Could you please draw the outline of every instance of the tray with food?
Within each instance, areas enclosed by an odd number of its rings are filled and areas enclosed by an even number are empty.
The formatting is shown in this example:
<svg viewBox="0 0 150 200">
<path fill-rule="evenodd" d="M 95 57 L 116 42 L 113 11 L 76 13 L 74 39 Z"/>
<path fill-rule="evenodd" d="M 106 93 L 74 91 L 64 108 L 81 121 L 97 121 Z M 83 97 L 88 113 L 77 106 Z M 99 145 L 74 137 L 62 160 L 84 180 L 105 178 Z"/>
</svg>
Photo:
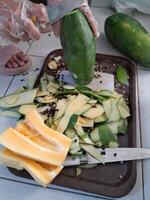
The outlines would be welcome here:
<svg viewBox="0 0 150 200">
<path fill-rule="evenodd" d="M 12 173 L 18 176 L 29 178 L 32 176 L 42 185 L 46 186 L 47 181 L 54 184 L 86 192 L 109 197 L 120 197 L 126 195 L 134 186 L 136 179 L 136 165 L 135 161 L 105 163 L 102 158 L 107 157 L 108 149 L 116 149 L 119 147 L 135 147 L 136 143 L 136 108 L 135 79 L 136 75 L 135 66 L 131 61 L 123 57 L 98 54 L 96 56 L 96 64 L 94 70 L 94 78 L 92 82 L 86 86 L 76 84 L 64 61 L 63 51 L 60 49 L 52 52 L 47 56 L 41 72 L 35 84 L 35 89 L 29 90 L 22 88 L 14 94 L 4 97 L 0 99 L 0 106 L 4 108 L 3 115 L 16 115 L 19 119 L 21 114 L 21 120 L 14 129 L 6 130 L 2 137 L 0 138 L 0 142 L 8 149 L 4 149 L 0 160 L 7 163 L 7 166 L 14 167 L 18 169 L 9 168 Z M 26 158 L 17 156 L 8 150 L 10 147 L 17 153 L 21 152 Z M 48 169 L 50 176 L 47 180 L 40 173 L 46 173 Z M 114 161 L 120 153 L 112 151 Z M 43 133 L 46 133 L 52 137 L 44 139 Z M 91 159 L 85 160 L 87 154 Z M 36 156 L 38 163 L 33 162 Z M 80 157 L 80 162 L 74 162 Z M 22 134 L 18 139 L 18 132 Z M 46 148 L 47 153 L 44 153 L 44 148 Z M 22 170 L 24 167 L 28 172 Z M 27 144 L 27 139 L 31 142 Z M 65 160 L 68 151 L 68 155 L 66 161 Z M 61 165 L 65 165 L 63 169 Z M 58 176 L 54 179 L 57 174 Z"/>
</svg>

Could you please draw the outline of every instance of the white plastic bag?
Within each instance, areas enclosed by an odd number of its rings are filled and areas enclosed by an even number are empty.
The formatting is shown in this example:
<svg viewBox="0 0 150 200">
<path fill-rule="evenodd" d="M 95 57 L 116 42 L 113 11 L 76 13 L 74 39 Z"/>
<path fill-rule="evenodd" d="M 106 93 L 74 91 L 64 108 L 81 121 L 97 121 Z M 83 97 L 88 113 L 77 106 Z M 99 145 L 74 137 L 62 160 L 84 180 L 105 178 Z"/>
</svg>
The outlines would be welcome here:
<svg viewBox="0 0 150 200">
<path fill-rule="evenodd" d="M 149 14 L 150 16 L 150 0 L 111 0 L 110 4 L 113 9 L 114 7 L 117 12 L 125 12 L 123 13 L 136 10 L 146 14 Z"/>
</svg>

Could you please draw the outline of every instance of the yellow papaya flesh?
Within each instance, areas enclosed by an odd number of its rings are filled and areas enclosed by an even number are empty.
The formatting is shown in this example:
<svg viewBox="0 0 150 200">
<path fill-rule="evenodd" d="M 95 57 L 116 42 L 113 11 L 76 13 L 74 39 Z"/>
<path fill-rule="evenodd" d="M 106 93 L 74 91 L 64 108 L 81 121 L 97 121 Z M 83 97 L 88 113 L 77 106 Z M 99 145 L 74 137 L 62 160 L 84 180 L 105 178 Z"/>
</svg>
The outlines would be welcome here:
<svg viewBox="0 0 150 200">
<path fill-rule="evenodd" d="M 63 168 L 62 166 L 58 166 L 60 167 L 44 164 L 42 164 L 30 159 L 24 157 L 16 154 L 9 150 L 5 148 L 3 148 L 0 153 L 0 164 L 2 164 L 6 166 L 11 167 L 18 169 L 26 169 L 31 176 L 41 185 L 45 187 L 50 183 L 51 183 L 56 176 L 60 173 Z"/>
<path fill-rule="evenodd" d="M 10 128 L 3 132 L 0 136 L 0 144 L 1 144 L 10 150 L 22 156 L 41 162 L 48 164 L 57 166 L 61 166 L 63 163 L 66 157 L 69 150 L 71 144 L 71 140 L 67 137 L 60 133 L 52 129 L 51 129 L 45 125 L 43 120 L 36 110 L 26 115 L 26 120 L 18 124 L 15 129 L 11 128 Z"/>
</svg>

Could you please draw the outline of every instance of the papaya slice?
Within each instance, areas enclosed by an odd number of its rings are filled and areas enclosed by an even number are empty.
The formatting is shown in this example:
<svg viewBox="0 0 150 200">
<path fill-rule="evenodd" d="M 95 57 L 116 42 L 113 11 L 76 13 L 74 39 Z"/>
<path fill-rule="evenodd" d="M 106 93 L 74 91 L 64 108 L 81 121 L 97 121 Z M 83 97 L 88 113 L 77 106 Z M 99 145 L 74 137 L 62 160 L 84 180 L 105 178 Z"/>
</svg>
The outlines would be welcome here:
<svg viewBox="0 0 150 200">
<path fill-rule="evenodd" d="M 0 153 L 0 164 L 2 164 L 6 166 L 15 168 L 20 170 L 23 169 L 27 170 L 30 175 L 41 185 L 45 187 L 50 183 L 51 183 L 56 176 L 60 173 L 63 168 L 62 166 L 58 166 L 60 167 L 44 164 L 42 164 L 32 160 L 16 154 L 6 148 L 3 148 Z"/>
<path fill-rule="evenodd" d="M 52 129 L 51 129 L 45 125 L 43 120 L 37 111 L 33 111 L 26 116 L 26 120 L 18 124 L 15 129 L 11 128 L 10 128 L 3 132 L 0 136 L 0 144 L 1 144 L 10 150 L 20 155 L 34 160 L 52 165 L 61 166 L 63 163 L 66 157 L 69 150 L 71 144 L 71 140 L 69 138 L 62 134 Z"/>
<path fill-rule="evenodd" d="M 66 136 L 59 132 L 55 130 L 50 128 L 44 124 L 44 122 L 42 118 L 36 110 L 34 110 L 34 111 L 26 115 L 26 121 L 25 119 L 26 124 L 38 133 L 50 139 L 51 139 L 55 138 L 59 143 L 59 144 L 64 146 L 65 148 L 65 154 L 68 148 L 69 148 L 71 144 L 71 140 Z"/>
</svg>

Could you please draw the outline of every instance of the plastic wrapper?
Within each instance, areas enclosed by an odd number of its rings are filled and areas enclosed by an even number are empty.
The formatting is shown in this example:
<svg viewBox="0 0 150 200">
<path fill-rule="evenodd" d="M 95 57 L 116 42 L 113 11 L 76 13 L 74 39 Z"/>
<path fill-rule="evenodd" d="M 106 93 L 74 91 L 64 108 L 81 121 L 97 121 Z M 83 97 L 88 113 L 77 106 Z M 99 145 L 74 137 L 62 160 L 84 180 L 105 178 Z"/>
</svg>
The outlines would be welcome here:
<svg viewBox="0 0 150 200">
<path fill-rule="evenodd" d="M 39 29 L 48 22 L 48 17 L 46 9 L 44 5 L 40 4 L 35 4 L 28 0 L 1 0 L 0 3 L 0 41 L 3 46 L 4 43 L 4 45 L 8 44 L 17 43 L 21 40 L 26 41 L 32 41 L 37 40 L 39 39 L 41 34 Z M 86 0 L 85 0 L 79 9 L 83 12 L 90 24 L 93 31 L 95 37 L 99 37 L 99 33 L 97 23 L 90 9 Z M 60 20 L 53 25 L 53 30 L 56 36 L 59 36 L 61 25 L 61 20 Z M 64 2 L 64 0 L 48 0 L 48 6 L 50 6 L 60 4 Z"/>
<path fill-rule="evenodd" d="M 97 22 L 88 4 L 87 0 L 83 0 L 83 2 L 80 6 L 79 8 L 84 15 L 85 15 L 93 31 L 93 33 L 96 39 L 97 38 L 98 38 L 100 34 L 100 31 L 99 33 Z M 48 6 L 50 6 L 57 5 L 57 4 L 62 7 L 63 10 L 64 5 L 68 3 L 67 2 L 68 0 L 48 0 Z M 52 25 L 53 29 L 55 35 L 58 36 L 60 35 L 61 24 L 61 20 L 57 21 L 56 23 Z M 75 7 L 75 6 L 77 2 L 73 1 L 75 0 L 69 0 L 71 1 L 72 1 L 73 6 Z M 60 5 L 61 3 L 62 5 L 62 6 Z"/>
<path fill-rule="evenodd" d="M 97 22 L 90 8 L 89 7 L 88 3 L 86 2 L 88 1 L 83 1 L 85 2 L 81 5 L 80 9 L 86 17 L 89 23 L 90 24 L 93 31 L 95 37 L 98 38 L 100 34 L 98 27 L 98 26 Z"/>
<path fill-rule="evenodd" d="M 1 43 L 6 43 L 17 42 L 24 37 L 24 28 L 22 20 L 27 16 L 26 10 L 26 6 L 28 5 L 26 1 L 22 2 L 12 1 L 12 4 L 7 4 L 7 2 L 3 1 L 1 1 L 0 4 L 0 14 L 1 12 L 0 19 L 0 29 Z M 12 5 L 14 2 L 15 6 L 13 8 Z"/>
<path fill-rule="evenodd" d="M 35 40 L 40 38 L 40 34 L 38 24 L 48 22 L 48 17 L 46 12 L 46 8 L 42 5 L 38 5 L 34 4 L 28 0 L 4 0 L 0 1 L 0 36 L 1 44 L 4 43 L 12 43 L 12 42 L 16 43 L 20 41 L 20 40 L 29 41 L 30 39 Z"/>
</svg>

